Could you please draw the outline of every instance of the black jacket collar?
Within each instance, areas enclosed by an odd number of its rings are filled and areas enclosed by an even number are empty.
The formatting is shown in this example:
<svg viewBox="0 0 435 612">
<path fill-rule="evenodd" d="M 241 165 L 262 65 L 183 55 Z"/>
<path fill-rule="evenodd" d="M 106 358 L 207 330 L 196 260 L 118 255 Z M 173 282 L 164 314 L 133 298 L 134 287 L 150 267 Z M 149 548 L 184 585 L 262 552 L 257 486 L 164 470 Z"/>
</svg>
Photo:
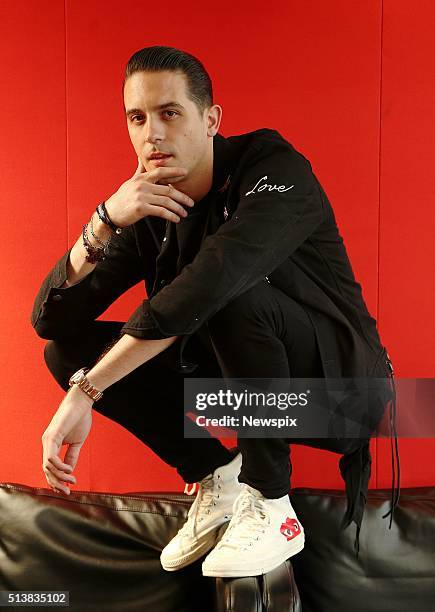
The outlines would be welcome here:
<svg viewBox="0 0 435 612">
<path fill-rule="evenodd" d="M 213 177 L 212 186 L 210 191 L 216 192 L 224 189 L 232 166 L 233 150 L 230 141 L 218 132 L 213 138 Z"/>
</svg>

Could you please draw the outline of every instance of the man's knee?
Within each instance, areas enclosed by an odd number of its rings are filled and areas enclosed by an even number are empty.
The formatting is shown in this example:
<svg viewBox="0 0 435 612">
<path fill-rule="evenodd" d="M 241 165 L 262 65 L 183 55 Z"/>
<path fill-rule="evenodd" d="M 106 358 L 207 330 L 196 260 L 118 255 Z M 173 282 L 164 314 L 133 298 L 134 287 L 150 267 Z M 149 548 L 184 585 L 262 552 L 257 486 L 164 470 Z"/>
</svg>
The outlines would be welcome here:
<svg viewBox="0 0 435 612">
<path fill-rule="evenodd" d="M 69 377 L 81 367 L 92 367 L 97 361 L 103 352 L 109 349 L 119 338 L 119 331 L 125 323 L 118 321 L 101 321 L 97 320 L 84 324 L 80 333 L 70 337 L 59 339 L 49 340 L 44 347 L 44 358 L 48 368 L 56 380 L 65 390 L 69 390 Z"/>
<path fill-rule="evenodd" d="M 223 328 L 229 327 L 233 329 L 242 324 L 247 318 L 251 319 L 257 315 L 264 296 L 264 292 L 268 289 L 261 283 L 256 285 L 239 295 L 229 302 L 214 315 L 208 322 L 209 332 L 214 333 L 212 331 L 221 332 Z"/>
<path fill-rule="evenodd" d="M 55 356 L 56 350 L 56 341 L 50 340 L 45 344 L 44 351 L 44 359 L 46 364 L 48 368 L 52 373 L 55 368 L 54 365 L 56 362 Z"/>
<path fill-rule="evenodd" d="M 68 390 L 69 386 L 68 382 L 71 375 L 75 370 L 71 371 L 71 360 L 69 359 L 61 342 L 56 340 L 50 340 L 45 344 L 44 351 L 44 360 L 49 370 L 55 379 L 63 389 Z"/>
</svg>

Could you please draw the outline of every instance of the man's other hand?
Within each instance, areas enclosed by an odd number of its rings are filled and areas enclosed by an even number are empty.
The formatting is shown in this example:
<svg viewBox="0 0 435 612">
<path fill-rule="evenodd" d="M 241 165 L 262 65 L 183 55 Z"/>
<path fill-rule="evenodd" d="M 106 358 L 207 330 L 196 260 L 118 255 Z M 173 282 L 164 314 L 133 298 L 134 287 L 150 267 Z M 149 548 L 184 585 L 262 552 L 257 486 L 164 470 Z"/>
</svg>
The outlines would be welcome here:
<svg viewBox="0 0 435 612">
<path fill-rule="evenodd" d="M 72 473 L 77 463 L 80 451 L 89 433 L 92 423 L 92 405 L 94 400 L 88 396 L 77 386 L 73 386 L 66 395 L 42 436 L 43 454 L 43 468 L 48 484 L 55 490 L 62 491 L 69 496 L 70 490 L 66 483 L 76 484 L 76 478 Z M 61 447 L 65 444 L 69 445 L 63 461 L 60 457 Z"/>
</svg>

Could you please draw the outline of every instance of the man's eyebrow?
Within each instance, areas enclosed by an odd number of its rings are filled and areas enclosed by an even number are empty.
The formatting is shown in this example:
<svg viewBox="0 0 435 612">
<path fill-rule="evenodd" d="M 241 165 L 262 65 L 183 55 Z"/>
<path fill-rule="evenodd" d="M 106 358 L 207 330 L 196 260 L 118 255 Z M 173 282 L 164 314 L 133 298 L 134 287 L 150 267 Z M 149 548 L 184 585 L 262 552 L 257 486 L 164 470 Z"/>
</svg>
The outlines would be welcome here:
<svg viewBox="0 0 435 612">
<path fill-rule="evenodd" d="M 155 108 L 156 110 L 160 110 L 164 109 L 168 107 L 176 107 L 182 110 L 186 109 L 180 104 L 176 102 L 171 101 L 157 106 Z M 140 109 L 138 108 L 134 108 L 126 110 L 126 116 L 136 113 L 140 113 L 144 112 Z"/>
</svg>

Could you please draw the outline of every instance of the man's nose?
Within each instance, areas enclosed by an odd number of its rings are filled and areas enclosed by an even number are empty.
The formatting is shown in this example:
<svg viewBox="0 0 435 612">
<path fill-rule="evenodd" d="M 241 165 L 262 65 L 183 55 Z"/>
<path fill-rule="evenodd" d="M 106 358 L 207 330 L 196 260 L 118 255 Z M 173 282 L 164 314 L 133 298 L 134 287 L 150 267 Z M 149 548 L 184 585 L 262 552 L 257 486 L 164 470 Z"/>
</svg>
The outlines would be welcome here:
<svg viewBox="0 0 435 612">
<path fill-rule="evenodd" d="M 145 140 L 150 143 L 154 144 L 156 142 L 163 140 L 164 136 L 162 123 L 156 120 L 149 119 L 146 125 L 145 130 Z"/>
</svg>

